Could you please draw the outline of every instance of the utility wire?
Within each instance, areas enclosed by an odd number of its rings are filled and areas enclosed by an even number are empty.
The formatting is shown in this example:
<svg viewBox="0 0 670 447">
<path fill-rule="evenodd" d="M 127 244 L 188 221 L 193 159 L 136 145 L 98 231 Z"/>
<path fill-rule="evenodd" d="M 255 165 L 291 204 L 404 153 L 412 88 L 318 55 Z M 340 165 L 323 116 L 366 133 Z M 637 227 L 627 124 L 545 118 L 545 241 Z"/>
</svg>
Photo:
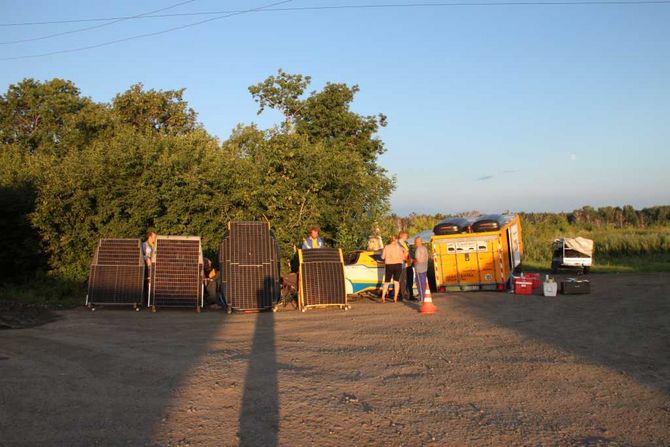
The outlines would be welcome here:
<svg viewBox="0 0 670 447">
<path fill-rule="evenodd" d="M 477 7 L 498 6 L 561 6 L 584 5 L 645 5 L 670 4 L 670 0 L 599 0 L 587 1 L 583 0 L 567 1 L 530 1 L 472 2 L 425 3 L 372 4 L 292 7 L 278 8 L 270 8 L 259 10 L 236 10 L 206 11 L 186 13 L 160 14 L 99 18 L 70 19 L 66 20 L 42 21 L 6 23 L 0 23 L 0 27 L 6 27 L 40 25 L 118 20 L 161 18 L 243 13 L 252 12 L 270 12 L 293 11 L 327 10 L 364 9 L 416 8 L 445 7 L 456 7 L 473 6 Z"/>
<path fill-rule="evenodd" d="M 0 61 L 16 60 L 45 57 L 53 55 L 77 52 L 111 45 L 136 39 L 159 35 L 219 20 L 239 15 L 261 11 L 261 10 L 290 2 L 292 0 L 283 0 L 283 1 L 272 3 L 261 7 L 233 12 L 203 20 L 169 28 L 154 32 L 140 34 L 96 44 L 80 47 L 54 51 L 45 53 L 21 56 L 0 58 Z"/>
<path fill-rule="evenodd" d="M 111 19 L 106 23 L 76 29 L 52 34 L 43 36 L 17 40 L 11 41 L 0 42 L 0 45 L 5 45 L 29 42 L 42 40 L 60 36 L 82 32 L 109 26 L 127 20 L 140 18 L 154 14 L 196 1 L 197 0 L 188 0 L 167 7 L 132 16 Z"/>
</svg>

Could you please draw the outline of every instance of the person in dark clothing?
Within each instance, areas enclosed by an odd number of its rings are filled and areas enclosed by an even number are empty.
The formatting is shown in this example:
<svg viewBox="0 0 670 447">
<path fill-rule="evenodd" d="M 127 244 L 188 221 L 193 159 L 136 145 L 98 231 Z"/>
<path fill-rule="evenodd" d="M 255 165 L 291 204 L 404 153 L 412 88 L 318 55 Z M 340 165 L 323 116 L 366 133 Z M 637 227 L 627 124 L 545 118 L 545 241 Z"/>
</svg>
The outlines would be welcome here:
<svg viewBox="0 0 670 447">
<path fill-rule="evenodd" d="M 406 256 L 405 260 L 402 265 L 402 270 L 400 284 L 401 299 L 414 300 L 413 291 L 413 286 L 414 274 L 408 241 L 408 233 L 405 231 L 401 231 L 398 236 L 398 244 L 405 250 Z"/>
<path fill-rule="evenodd" d="M 217 309 L 220 307 L 218 301 L 217 288 L 217 284 L 216 277 L 217 273 L 212 265 L 211 260 L 205 257 L 203 267 L 203 281 L 205 292 L 205 299 L 210 308 Z"/>
</svg>

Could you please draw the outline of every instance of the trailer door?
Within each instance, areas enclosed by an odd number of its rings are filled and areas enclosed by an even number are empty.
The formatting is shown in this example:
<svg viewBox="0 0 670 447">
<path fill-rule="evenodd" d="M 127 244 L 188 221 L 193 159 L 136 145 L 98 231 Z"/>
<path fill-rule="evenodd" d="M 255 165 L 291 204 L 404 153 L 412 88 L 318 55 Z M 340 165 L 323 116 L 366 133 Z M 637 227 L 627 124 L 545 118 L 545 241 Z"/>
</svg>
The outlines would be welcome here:
<svg viewBox="0 0 670 447">
<path fill-rule="evenodd" d="M 477 255 L 479 266 L 479 281 L 481 285 L 496 284 L 496 277 L 494 257 L 494 240 L 477 240 Z"/>
<path fill-rule="evenodd" d="M 509 246 L 509 250 L 511 265 L 510 271 L 521 264 L 521 253 L 519 237 L 519 233 L 517 224 L 513 224 L 507 231 L 507 237 Z"/>
<path fill-rule="evenodd" d="M 473 240 L 465 240 L 456 244 L 456 256 L 459 282 L 459 286 L 464 287 L 471 287 L 479 284 L 479 272 L 477 254 L 477 242 Z"/>
</svg>

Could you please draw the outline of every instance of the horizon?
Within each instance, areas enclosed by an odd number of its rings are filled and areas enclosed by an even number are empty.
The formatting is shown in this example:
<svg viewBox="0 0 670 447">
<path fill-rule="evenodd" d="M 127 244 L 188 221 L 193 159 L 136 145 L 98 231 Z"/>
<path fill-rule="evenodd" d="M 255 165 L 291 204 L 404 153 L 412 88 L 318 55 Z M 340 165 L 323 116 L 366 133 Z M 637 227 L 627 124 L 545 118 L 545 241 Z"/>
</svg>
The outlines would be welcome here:
<svg viewBox="0 0 670 447">
<path fill-rule="evenodd" d="M 586 204 L 569 210 L 559 211 L 543 211 L 511 210 L 507 209 L 493 210 L 475 210 L 459 211 L 446 213 L 442 212 L 430 213 L 419 213 L 412 211 L 406 214 L 400 214 L 393 212 L 394 215 L 400 218 L 406 218 L 413 214 L 419 216 L 430 216 L 443 215 L 447 217 L 474 216 L 479 216 L 489 214 L 500 214 L 504 215 L 508 214 L 512 215 L 521 213 L 530 214 L 569 214 L 581 210 L 585 207 L 590 206 L 596 211 L 601 208 L 609 207 L 623 209 L 624 206 L 632 206 L 637 211 L 641 211 L 644 209 L 660 207 L 670 207 L 670 204 L 658 204 L 642 207 L 636 207 L 631 204 L 610 205 L 596 206 Z"/>
<path fill-rule="evenodd" d="M 185 97 L 207 131 L 224 141 L 238 123 L 255 123 L 265 129 L 277 124 L 282 117 L 275 110 L 261 114 L 246 88 L 282 70 L 313 76 L 309 91 L 321 89 L 326 82 L 342 82 L 361 86 L 351 109 L 365 115 L 385 113 L 389 124 L 378 133 L 388 150 L 378 161 L 398 181 L 391 197 L 392 213 L 447 214 L 474 209 L 486 212 L 570 212 L 587 204 L 594 207 L 631 205 L 638 209 L 670 202 L 670 130 L 666 122 L 670 112 L 670 58 L 660 56 L 670 53 L 670 5 L 555 5 L 429 8 L 396 8 L 284 11 L 244 14 L 178 31 L 77 52 L 20 60 L 4 60 L 0 80 L 6 87 L 28 77 L 44 80 L 56 77 L 72 80 L 85 96 L 104 103 L 139 81 L 148 89 L 186 89 Z M 17 44 L 6 42 L 77 30 L 82 24 L 58 24 L 0 28 L 0 59 L 72 48 L 180 26 L 196 20 L 192 16 L 160 19 L 129 20 L 88 31 Z M 108 4 L 54 3 L 38 0 L 1 6 L 5 23 L 12 22 L 135 15 L 171 4 L 153 0 L 139 6 L 127 0 L 116 3 L 112 11 Z M 177 13 L 217 9 L 220 3 L 206 0 L 181 5 L 169 11 Z M 337 3 L 292 1 L 290 7 Z M 247 2 L 234 1 L 225 7 L 251 8 Z"/>
</svg>

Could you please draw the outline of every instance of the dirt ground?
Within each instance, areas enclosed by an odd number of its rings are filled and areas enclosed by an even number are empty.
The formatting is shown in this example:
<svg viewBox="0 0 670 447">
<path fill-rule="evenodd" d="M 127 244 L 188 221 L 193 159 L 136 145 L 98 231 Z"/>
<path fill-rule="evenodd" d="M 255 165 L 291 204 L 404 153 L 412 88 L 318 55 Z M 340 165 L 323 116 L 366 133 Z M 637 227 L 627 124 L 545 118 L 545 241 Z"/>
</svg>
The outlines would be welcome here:
<svg viewBox="0 0 670 447">
<path fill-rule="evenodd" d="M 670 274 L 591 275 L 594 292 L 589 296 L 523 297 L 494 292 L 440 294 L 434 297 L 440 313 L 422 317 L 413 305 L 354 301 L 350 311 L 332 310 L 227 315 L 223 312 L 161 311 L 157 313 L 104 309 L 92 312 L 83 309 L 59 312 L 60 320 L 30 329 L 0 331 L 0 446 L 46 445 L 55 446 L 127 445 L 280 446 L 424 446 L 657 446 L 670 445 Z"/>
</svg>

